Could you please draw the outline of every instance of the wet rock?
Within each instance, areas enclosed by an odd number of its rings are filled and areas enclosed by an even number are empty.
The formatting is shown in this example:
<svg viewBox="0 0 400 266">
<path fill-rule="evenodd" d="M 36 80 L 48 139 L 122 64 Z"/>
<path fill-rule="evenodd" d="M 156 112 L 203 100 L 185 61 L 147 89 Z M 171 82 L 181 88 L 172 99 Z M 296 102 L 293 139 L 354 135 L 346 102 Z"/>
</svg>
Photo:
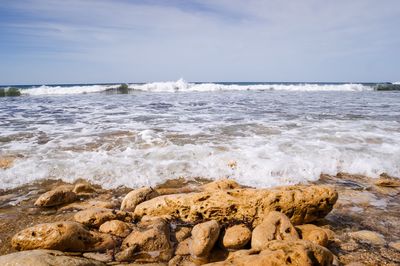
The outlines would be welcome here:
<svg viewBox="0 0 400 266">
<path fill-rule="evenodd" d="M 150 187 L 144 187 L 132 191 L 127 194 L 124 198 L 121 205 L 121 210 L 126 211 L 134 211 L 137 205 L 145 201 L 155 197 L 159 194 Z"/>
<path fill-rule="evenodd" d="M 254 250 L 239 251 L 235 254 L 230 255 L 225 261 L 207 264 L 207 266 L 216 265 L 241 265 L 264 266 L 289 265 L 300 265 L 304 266 L 325 265 L 332 265 L 334 257 L 331 252 L 327 249 L 318 245 L 316 245 L 309 241 L 303 240 L 290 241 L 280 240 L 273 240 L 266 245 L 264 250 L 260 251 Z"/>
<path fill-rule="evenodd" d="M 74 220 L 86 226 L 98 228 L 101 225 L 107 221 L 115 220 L 119 220 L 127 222 L 131 222 L 133 219 L 131 214 L 127 212 L 123 211 L 109 209 L 101 208 L 91 208 L 80 211 L 74 215 Z"/>
<path fill-rule="evenodd" d="M 397 242 L 393 242 L 389 243 L 389 246 L 394 249 L 398 251 L 400 251 L 400 241 L 395 241 Z"/>
<path fill-rule="evenodd" d="M 295 228 L 292 224 L 287 216 L 279 212 L 274 211 L 266 215 L 261 224 L 255 227 L 252 233 L 251 244 L 252 249 L 262 249 L 272 240 L 298 240 L 299 236 Z"/>
<path fill-rule="evenodd" d="M 86 258 L 70 256 L 66 256 L 63 252 L 52 250 L 34 250 L 30 251 L 24 251 L 10 254 L 2 256 L 0 256 L 0 265 L 5 266 L 23 266 L 27 265 L 32 266 L 56 266 L 60 265 L 77 266 L 106 266 L 102 262 Z"/>
<path fill-rule="evenodd" d="M 113 261 L 113 257 L 112 254 L 108 253 L 101 253 L 93 252 L 89 252 L 87 253 L 83 253 L 83 255 L 82 256 L 86 258 L 102 262 L 109 262 Z"/>
<path fill-rule="evenodd" d="M 54 223 L 49 223 L 41 224 L 22 230 L 13 237 L 11 242 L 13 247 L 17 250 L 46 249 L 50 249 L 64 251 L 75 251 L 79 252 L 84 251 L 100 251 L 116 247 L 115 246 L 115 241 L 111 236 L 86 230 L 81 224 L 74 222 L 58 222 Z"/>
<path fill-rule="evenodd" d="M 7 169 L 12 167 L 14 163 L 15 158 L 14 157 L 6 156 L 0 156 L 0 169 Z"/>
<path fill-rule="evenodd" d="M 380 234 L 376 232 L 365 230 L 360 230 L 362 231 L 353 232 L 349 233 L 349 236 L 361 242 L 367 243 L 375 245 L 384 245 L 386 242 L 383 236 L 383 235 Z"/>
<path fill-rule="evenodd" d="M 242 225 L 237 225 L 227 228 L 223 235 L 221 243 L 224 248 L 229 249 L 240 249 L 244 247 L 250 240 L 252 235 L 252 232 L 245 225 L 241 224 Z"/>
<path fill-rule="evenodd" d="M 328 243 L 328 236 L 325 230 L 315 225 L 311 224 L 307 224 L 303 225 L 295 226 L 299 234 L 301 239 L 308 240 L 318 245 L 320 245 L 326 247 Z"/>
<path fill-rule="evenodd" d="M 186 239 L 191 236 L 191 230 L 193 230 L 189 227 L 178 227 L 175 232 L 175 238 L 177 242 L 180 242 Z"/>
<path fill-rule="evenodd" d="M 91 194 L 96 192 L 96 189 L 89 183 L 85 182 L 81 182 L 81 183 L 76 184 L 74 188 L 73 187 L 73 192 L 77 194 Z"/>
<path fill-rule="evenodd" d="M 82 210 L 92 208 L 114 209 L 118 207 L 118 205 L 116 202 L 93 200 L 89 201 L 85 201 L 72 203 L 67 205 L 60 208 L 59 211 L 63 211 Z"/>
<path fill-rule="evenodd" d="M 172 256 L 173 250 L 170 241 L 170 233 L 169 226 L 165 220 L 159 218 L 142 221 L 137 226 L 137 228 L 131 234 L 126 237 L 122 243 L 121 248 L 122 249 L 121 254 L 117 254 L 120 261 L 132 261 L 145 263 L 154 262 L 167 262 Z"/>
<path fill-rule="evenodd" d="M 400 187 L 400 179 L 391 178 L 385 177 L 386 178 L 381 178 L 376 181 L 375 180 L 375 185 L 383 187 Z"/>
<path fill-rule="evenodd" d="M 228 190 L 241 188 L 241 187 L 236 181 L 229 179 L 223 179 L 215 181 L 209 183 L 202 186 L 202 189 L 206 191 L 223 190 Z"/>
<path fill-rule="evenodd" d="M 213 247 L 219 236 L 220 228 L 218 222 L 214 220 L 210 220 L 212 221 L 205 222 L 194 226 L 191 233 L 192 235 L 190 239 L 190 245 L 189 247 L 191 255 L 195 257 L 207 257 Z"/>
<path fill-rule="evenodd" d="M 207 220 L 215 220 L 223 224 L 229 224 L 235 222 L 244 222 L 248 224 L 258 225 L 263 217 L 270 212 L 276 210 L 286 214 L 294 224 L 299 224 L 308 223 L 323 217 L 330 212 L 337 199 L 337 193 L 333 188 L 325 186 L 290 186 L 281 188 L 269 189 L 243 189 L 207 191 L 195 193 L 168 195 L 160 196 L 137 205 L 135 209 L 135 216 L 140 217 L 147 215 L 159 217 L 164 216 L 190 223 L 197 223 Z"/>
<path fill-rule="evenodd" d="M 64 185 L 58 187 L 43 194 L 38 198 L 34 204 L 35 206 L 44 207 L 50 207 L 65 204 L 70 203 L 76 200 L 77 199 L 77 195 L 72 191 L 73 187 L 73 186 L 68 185 Z"/>
<path fill-rule="evenodd" d="M 104 223 L 99 227 L 99 231 L 103 233 L 106 233 L 114 235 L 123 238 L 128 236 L 131 232 L 135 225 L 118 220 L 112 220 Z"/>
</svg>

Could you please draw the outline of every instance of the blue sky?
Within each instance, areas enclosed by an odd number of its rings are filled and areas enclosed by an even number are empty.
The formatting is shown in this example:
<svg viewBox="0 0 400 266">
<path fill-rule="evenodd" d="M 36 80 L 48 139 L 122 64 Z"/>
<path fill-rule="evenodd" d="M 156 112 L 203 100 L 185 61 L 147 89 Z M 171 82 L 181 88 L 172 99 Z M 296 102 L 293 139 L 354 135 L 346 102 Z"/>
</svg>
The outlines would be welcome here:
<svg viewBox="0 0 400 266">
<path fill-rule="evenodd" d="M 145 1 L 130 0 L 1 0 L 0 11 L 0 84 L 92 83 L 99 82 L 140 82 L 176 80 L 180 78 L 190 81 L 394 81 L 400 81 L 400 0 L 340 0 L 332 1 L 310 0 L 174 0 L 170 1 L 154 0 Z"/>
</svg>

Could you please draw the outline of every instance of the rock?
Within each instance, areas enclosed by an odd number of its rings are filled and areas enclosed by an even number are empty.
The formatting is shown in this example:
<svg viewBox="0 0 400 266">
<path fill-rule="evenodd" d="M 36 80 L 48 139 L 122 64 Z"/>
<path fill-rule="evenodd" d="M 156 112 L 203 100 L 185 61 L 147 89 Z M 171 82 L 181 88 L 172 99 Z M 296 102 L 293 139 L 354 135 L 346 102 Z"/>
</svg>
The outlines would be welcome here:
<svg viewBox="0 0 400 266">
<path fill-rule="evenodd" d="M 74 188 L 73 187 L 73 192 L 77 194 L 91 194 L 96 192 L 96 189 L 90 184 L 86 182 L 82 182 L 77 184 L 76 184 Z"/>
<path fill-rule="evenodd" d="M 32 266 L 56 266 L 60 265 L 77 266 L 106 266 L 103 263 L 98 261 L 80 257 L 66 256 L 63 252 L 52 250 L 34 250 L 30 251 L 25 251 L 8 254 L 9 255 L 0 256 L 0 265 L 5 266 L 23 266 L 27 265 Z"/>
<path fill-rule="evenodd" d="M 299 234 L 301 239 L 308 240 L 318 245 L 326 247 L 328 243 L 328 236 L 325 230 L 315 225 L 311 224 L 307 224 L 303 225 L 295 226 Z"/>
<path fill-rule="evenodd" d="M 330 212 L 337 199 L 337 193 L 333 188 L 326 186 L 291 186 L 282 188 L 268 189 L 250 189 L 218 190 L 184 194 L 177 194 L 160 196 L 144 202 L 136 206 L 134 213 L 136 217 L 142 217 L 146 215 L 158 217 L 167 217 L 189 223 L 197 223 L 207 220 L 215 220 L 222 224 L 243 223 L 250 224 L 254 227 L 260 223 L 262 218 L 270 212 L 276 210 L 286 214 L 290 219 L 293 224 L 301 224 L 308 223 L 323 217 Z"/>
<path fill-rule="evenodd" d="M 239 225 L 235 225 L 231 227 L 227 228 L 223 235 L 221 243 L 224 248 L 229 249 L 240 249 L 244 247 L 250 240 L 252 235 L 252 232 L 245 225 L 241 224 Z"/>
<path fill-rule="evenodd" d="M 104 223 L 99 227 L 99 232 L 111 234 L 120 237 L 124 238 L 128 236 L 131 232 L 135 225 L 118 220 L 112 220 Z"/>
<path fill-rule="evenodd" d="M 190 255 L 190 247 L 192 239 L 188 238 L 183 241 L 178 243 L 178 244 L 175 250 L 175 255 Z"/>
<path fill-rule="evenodd" d="M 155 262 L 167 262 L 172 256 L 173 250 L 170 241 L 170 233 L 169 226 L 165 220 L 159 218 L 141 221 L 141 223 L 137 224 L 138 229 L 135 230 L 124 239 L 121 246 L 122 251 L 118 256 L 119 261 L 132 261 L 144 263 Z"/>
<path fill-rule="evenodd" d="M 271 240 L 288 240 L 293 241 L 299 239 L 299 235 L 287 216 L 279 212 L 274 211 L 266 215 L 261 224 L 255 227 L 252 233 L 251 244 L 252 249 L 258 249 L 262 250 Z"/>
<path fill-rule="evenodd" d="M 374 245 L 384 245 L 386 242 L 383 236 L 383 235 L 380 234 L 372 231 L 364 230 L 360 230 L 362 231 L 353 232 L 349 233 L 350 237 L 357 240 L 361 242 L 368 243 Z"/>
<path fill-rule="evenodd" d="M 393 242 L 389 243 L 389 246 L 394 249 L 398 251 L 400 251 L 400 241 L 395 241 L 397 242 Z"/>
<path fill-rule="evenodd" d="M 89 201 L 86 201 L 71 203 L 67 205 L 60 208 L 59 211 L 63 211 L 82 210 L 92 208 L 98 208 L 113 209 L 117 208 L 119 204 L 117 204 L 114 202 L 106 201 L 93 200 Z"/>
<path fill-rule="evenodd" d="M 236 265 L 268 266 L 287 265 L 299 265 L 303 266 L 326 265 L 332 265 L 334 257 L 332 253 L 327 249 L 318 245 L 316 245 L 309 241 L 303 240 L 288 241 L 286 240 L 273 240 L 266 245 L 264 250 L 260 251 L 254 250 L 238 251 L 238 254 L 230 255 L 225 261 L 207 264 L 207 266 Z"/>
<path fill-rule="evenodd" d="M 189 227 L 178 227 L 175 232 L 175 238 L 177 242 L 180 242 L 186 239 L 191 236 L 191 230 L 193 230 Z"/>
<path fill-rule="evenodd" d="M 35 206 L 44 207 L 50 207 L 65 204 L 70 203 L 76 200 L 77 198 L 76 194 L 72 191 L 73 187 L 69 185 L 64 185 L 58 187 L 43 194 L 38 198 L 34 204 Z"/>
<path fill-rule="evenodd" d="M 81 224 L 74 222 L 58 222 L 54 223 L 50 223 L 40 224 L 23 230 L 17 233 L 12 239 L 11 244 L 17 250 L 46 249 L 50 249 L 64 251 L 75 251 L 79 252 L 86 251 L 100 251 L 112 248 L 115 246 L 115 241 L 108 235 L 86 230 Z"/>
<path fill-rule="evenodd" d="M 373 183 L 377 186 L 386 187 L 400 187 L 400 180 L 395 178 L 389 178 L 385 177 L 387 178 L 381 178 L 374 182 L 376 183 Z"/>
<path fill-rule="evenodd" d="M 192 256 L 197 257 L 207 257 L 213 247 L 219 236 L 220 228 L 218 222 L 214 220 L 195 225 L 192 230 L 191 234 L 192 234 L 189 248 Z"/>
<path fill-rule="evenodd" d="M 4 170 L 12 167 L 14 163 L 15 157 L 7 156 L 0 156 L 0 169 L 4 169 Z"/>
<path fill-rule="evenodd" d="M 134 211 L 137 205 L 145 201 L 155 197 L 159 194 L 150 187 L 144 187 L 132 191 L 127 194 L 124 198 L 122 202 L 121 207 L 120 209 L 124 211 Z"/>
<path fill-rule="evenodd" d="M 225 179 L 227 178 L 211 182 L 202 186 L 202 189 L 206 191 L 223 190 L 228 190 L 241 188 L 241 187 L 236 181 L 229 179 Z"/>
<path fill-rule="evenodd" d="M 131 222 L 133 219 L 131 214 L 127 212 L 123 211 L 109 209 L 101 208 L 91 208 L 80 211 L 74 215 L 74 220 L 84 225 L 89 227 L 93 227 L 97 228 L 105 222 L 113 220 L 119 220 L 127 222 Z"/>
<path fill-rule="evenodd" d="M 208 262 L 206 259 L 202 258 L 194 258 L 190 256 L 184 255 L 176 255 L 169 261 L 168 266 L 197 266 L 202 265 Z"/>
<path fill-rule="evenodd" d="M 83 253 L 83 257 L 94 260 L 104 262 L 109 262 L 113 261 L 113 257 L 112 254 L 108 253 L 102 253 L 90 252 L 88 253 Z"/>
</svg>

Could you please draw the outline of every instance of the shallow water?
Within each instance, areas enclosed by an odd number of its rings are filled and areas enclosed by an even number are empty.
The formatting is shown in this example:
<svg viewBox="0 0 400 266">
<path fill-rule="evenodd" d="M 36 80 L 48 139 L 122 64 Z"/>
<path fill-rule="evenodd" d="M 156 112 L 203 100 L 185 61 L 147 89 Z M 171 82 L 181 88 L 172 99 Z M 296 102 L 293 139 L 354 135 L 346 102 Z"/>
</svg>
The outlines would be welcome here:
<svg viewBox="0 0 400 266">
<path fill-rule="evenodd" d="M 10 169 L 0 169 L 0 189 L 11 188 L 44 178 L 59 178 L 68 181 L 84 178 L 108 188 L 124 185 L 132 187 L 159 184 L 168 179 L 180 177 L 197 177 L 216 178 L 229 176 L 246 185 L 265 187 L 317 180 L 321 173 L 332 174 L 345 172 L 375 177 L 384 172 L 394 176 L 400 176 L 400 92 L 352 91 L 235 90 L 217 91 L 158 92 L 150 91 L 136 91 L 130 94 L 106 94 L 102 93 L 24 96 L 15 98 L 0 98 L 0 155 L 18 155 Z"/>
</svg>

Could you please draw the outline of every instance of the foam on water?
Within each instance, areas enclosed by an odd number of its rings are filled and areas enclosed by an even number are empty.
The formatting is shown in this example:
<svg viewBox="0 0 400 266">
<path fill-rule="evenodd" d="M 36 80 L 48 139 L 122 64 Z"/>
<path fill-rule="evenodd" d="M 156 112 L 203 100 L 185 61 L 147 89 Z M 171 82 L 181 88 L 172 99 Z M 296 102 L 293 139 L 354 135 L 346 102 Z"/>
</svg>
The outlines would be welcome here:
<svg viewBox="0 0 400 266">
<path fill-rule="evenodd" d="M 0 188 L 11 188 L 43 178 L 61 178 L 66 181 L 84 178 L 108 188 L 124 185 L 132 187 L 158 184 L 168 179 L 180 177 L 198 177 L 217 178 L 229 176 L 243 184 L 262 187 L 300 183 L 318 179 L 321 173 L 333 174 L 344 172 L 375 177 L 384 172 L 394 176 L 400 176 L 400 108 L 399 93 L 393 92 L 378 93 L 365 91 L 361 93 L 340 92 L 229 91 L 225 92 L 189 92 L 184 94 L 151 92 L 125 95 L 71 95 L 67 97 L 21 97 L 17 99 L 0 99 L 0 155 L 19 155 L 10 169 L 0 169 Z M 232 160 L 237 164 L 232 167 Z"/>
<path fill-rule="evenodd" d="M 373 90 L 373 88 L 369 86 L 361 84 L 306 84 L 253 84 L 249 85 L 241 84 L 229 84 L 207 83 L 189 83 L 181 79 L 177 81 L 148 83 L 144 84 L 129 84 L 129 89 L 148 92 L 201 92 L 224 91 L 268 90 L 269 91 L 364 91 Z M 22 90 L 22 94 L 29 95 L 54 95 L 90 93 L 99 92 L 103 92 L 119 86 L 117 85 L 88 85 L 80 86 L 76 85 L 72 86 L 44 86 L 29 88 Z"/>
</svg>

